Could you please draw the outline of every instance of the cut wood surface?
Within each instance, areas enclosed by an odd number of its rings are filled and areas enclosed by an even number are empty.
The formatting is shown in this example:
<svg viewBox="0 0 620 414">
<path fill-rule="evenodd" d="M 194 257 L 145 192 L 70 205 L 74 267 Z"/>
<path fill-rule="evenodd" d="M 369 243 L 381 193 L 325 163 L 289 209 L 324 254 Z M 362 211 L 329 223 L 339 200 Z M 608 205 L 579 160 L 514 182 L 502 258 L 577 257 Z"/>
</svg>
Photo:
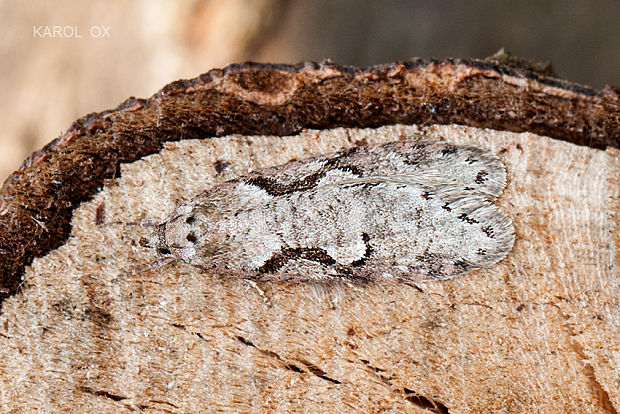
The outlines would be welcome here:
<svg viewBox="0 0 620 414">
<path fill-rule="evenodd" d="M 341 128 L 303 129 L 296 134 L 232 135 L 165 143 L 161 151 L 121 166 L 104 181 L 92 199 L 71 210 L 69 239 L 26 267 L 22 288 L 4 301 L 0 321 L 0 403 L 3 411 L 128 412 L 138 410 L 161 412 L 372 412 L 465 413 L 488 412 L 525 413 L 616 413 L 620 404 L 620 317 L 618 295 L 618 219 L 620 203 L 620 151 L 612 143 L 618 132 L 600 133 L 599 146 L 557 139 L 573 135 L 570 125 L 560 126 L 556 137 L 456 125 L 403 125 L 393 122 L 377 128 Z M 358 145 L 401 140 L 437 140 L 477 146 L 497 154 L 508 168 L 508 185 L 497 203 L 514 224 L 517 238 L 512 252 L 497 265 L 447 280 L 407 285 L 329 285 L 261 283 L 258 290 L 243 280 L 223 279 L 178 262 L 153 270 L 132 271 L 157 259 L 155 252 L 138 244 L 150 229 L 130 224 L 145 219 L 163 220 L 178 203 L 215 184 L 256 169 Z M 584 98 L 563 93 L 574 108 L 582 108 Z M 32 161 L 12 182 L 31 174 Z M 614 125 L 618 112 L 608 111 L 607 125 Z M 255 103 L 265 98 L 244 92 Z M 6 201 L 4 218 L 15 206 Z"/>
</svg>

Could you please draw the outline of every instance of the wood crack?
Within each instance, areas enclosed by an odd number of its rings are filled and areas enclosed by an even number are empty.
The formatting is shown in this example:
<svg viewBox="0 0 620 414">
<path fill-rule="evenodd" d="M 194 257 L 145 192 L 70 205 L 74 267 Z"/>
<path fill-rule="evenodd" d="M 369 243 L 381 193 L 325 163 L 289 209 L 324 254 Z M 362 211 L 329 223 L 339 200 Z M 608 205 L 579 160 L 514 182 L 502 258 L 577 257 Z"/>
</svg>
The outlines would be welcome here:
<svg viewBox="0 0 620 414">
<path fill-rule="evenodd" d="M 308 373 L 316 376 L 324 380 L 337 385 L 341 384 L 342 382 L 330 377 L 320 368 L 308 361 L 301 359 L 296 360 L 304 365 L 304 369 L 296 365 L 286 361 L 276 353 L 272 351 L 262 349 L 253 344 L 252 342 L 240 336 L 236 336 L 236 339 L 243 344 L 254 348 L 261 353 L 275 359 L 281 363 L 282 367 L 297 373 Z"/>
<path fill-rule="evenodd" d="M 425 397 L 414 391 L 404 387 L 404 392 L 406 396 L 406 400 L 421 408 L 427 409 L 434 413 L 441 414 L 449 414 L 448 408 L 443 404 L 439 402 Z"/>
<path fill-rule="evenodd" d="M 568 336 L 568 341 L 573 351 L 579 356 L 579 360 L 583 363 L 584 374 L 588 380 L 589 387 L 598 400 L 604 412 L 610 414 L 618 414 L 618 412 L 612 403 L 607 392 L 598 380 L 593 367 L 589 362 L 590 358 L 585 353 L 583 349 L 575 338 L 576 335 L 571 326 L 563 322 L 560 323 L 562 328 Z M 561 320 L 566 320 L 568 317 L 562 311 L 559 306 L 555 306 L 558 310 Z"/>
</svg>

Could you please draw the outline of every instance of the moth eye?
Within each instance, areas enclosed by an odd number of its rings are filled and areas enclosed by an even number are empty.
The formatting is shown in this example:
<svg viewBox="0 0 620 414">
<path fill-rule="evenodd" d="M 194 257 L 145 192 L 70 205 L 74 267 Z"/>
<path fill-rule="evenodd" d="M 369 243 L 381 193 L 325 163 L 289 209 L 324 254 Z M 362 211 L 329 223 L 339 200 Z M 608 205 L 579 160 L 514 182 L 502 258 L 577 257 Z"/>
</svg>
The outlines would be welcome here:
<svg viewBox="0 0 620 414">
<path fill-rule="evenodd" d="M 171 255 L 171 251 L 165 248 L 158 248 L 157 251 L 160 255 L 165 255 L 163 256 Z"/>
<path fill-rule="evenodd" d="M 187 216 L 186 222 L 187 224 L 191 224 L 195 222 L 195 217 L 193 216 L 189 216 L 188 218 Z"/>
<path fill-rule="evenodd" d="M 197 240 L 196 235 L 193 233 L 188 233 L 186 237 L 187 241 L 189 241 L 191 243 L 195 243 Z"/>
</svg>

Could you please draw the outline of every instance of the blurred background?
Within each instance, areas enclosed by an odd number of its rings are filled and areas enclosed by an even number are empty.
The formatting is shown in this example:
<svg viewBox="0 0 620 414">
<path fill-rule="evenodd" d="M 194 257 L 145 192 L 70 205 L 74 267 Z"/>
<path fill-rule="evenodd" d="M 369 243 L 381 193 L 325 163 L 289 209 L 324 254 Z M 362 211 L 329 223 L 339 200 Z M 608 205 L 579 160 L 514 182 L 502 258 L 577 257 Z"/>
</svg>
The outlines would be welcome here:
<svg viewBox="0 0 620 414">
<path fill-rule="evenodd" d="M 113 108 L 130 96 L 148 97 L 168 83 L 179 78 L 192 78 L 213 68 L 248 60 L 277 63 L 330 59 L 335 63 L 359 66 L 367 66 L 415 57 L 487 57 L 502 47 L 523 58 L 552 62 L 559 77 L 599 89 L 607 85 L 620 86 L 620 0 L 531 0 L 511 1 L 489 0 L 458 1 L 336 0 L 29 0 L 0 0 L 0 183 L 19 166 L 27 155 L 66 131 L 74 120 L 88 113 Z"/>
</svg>

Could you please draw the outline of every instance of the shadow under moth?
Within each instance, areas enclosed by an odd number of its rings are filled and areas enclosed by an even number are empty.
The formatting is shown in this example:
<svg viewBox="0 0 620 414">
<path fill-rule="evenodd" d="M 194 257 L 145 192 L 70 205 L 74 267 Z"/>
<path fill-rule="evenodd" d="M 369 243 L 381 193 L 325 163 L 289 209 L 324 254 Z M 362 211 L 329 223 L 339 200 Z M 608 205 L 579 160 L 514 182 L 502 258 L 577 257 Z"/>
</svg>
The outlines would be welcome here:
<svg viewBox="0 0 620 414">
<path fill-rule="evenodd" d="M 153 264 L 158 266 L 177 259 L 215 275 L 243 278 L 259 281 L 330 282 L 413 282 L 451 277 L 473 269 L 489 267 L 506 256 L 514 244 L 514 229 L 511 221 L 492 203 L 503 190 L 506 183 L 506 171 L 502 162 L 493 154 L 475 147 L 457 146 L 441 142 L 401 142 L 355 147 L 345 151 L 268 168 L 216 185 L 177 207 L 169 218 L 158 226 L 148 239 L 140 241 L 143 246 L 156 248 L 162 258 Z"/>
</svg>

